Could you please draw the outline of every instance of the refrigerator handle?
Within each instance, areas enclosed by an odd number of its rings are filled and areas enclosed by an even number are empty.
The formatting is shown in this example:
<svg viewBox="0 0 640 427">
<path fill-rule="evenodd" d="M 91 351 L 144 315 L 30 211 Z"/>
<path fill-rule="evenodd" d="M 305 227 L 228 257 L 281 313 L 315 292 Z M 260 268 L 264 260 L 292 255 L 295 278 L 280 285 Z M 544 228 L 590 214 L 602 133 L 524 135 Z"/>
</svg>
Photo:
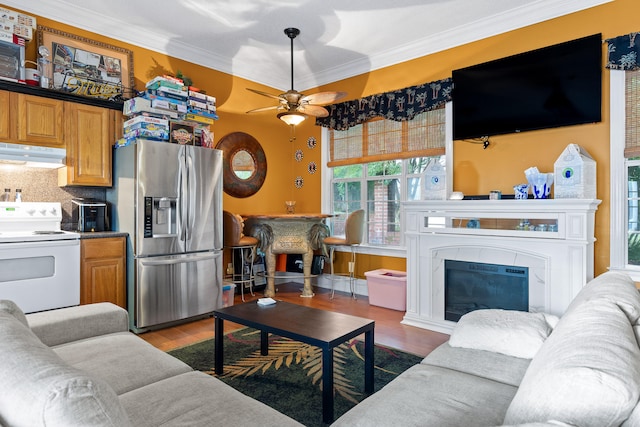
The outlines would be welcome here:
<svg viewBox="0 0 640 427">
<path fill-rule="evenodd" d="M 207 252 L 200 254 L 191 254 L 187 257 L 182 257 L 170 258 L 160 257 L 138 258 L 144 265 L 151 266 L 173 265 L 188 262 L 200 261 L 204 260 L 220 258 L 222 254 L 219 252 Z"/>
<path fill-rule="evenodd" d="M 186 218 L 185 219 L 185 229 L 186 233 L 185 237 L 185 241 L 190 241 L 192 237 L 192 232 L 194 225 L 194 217 L 196 209 L 195 184 L 193 157 L 194 152 L 193 147 L 185 147 L 185 152 L 187 184 L 183 194 L 186 195 L 186 203 L 184 204 L 188 206 Z"/>
<path fill-rule="evenodd" d="M 188 239 L 188 224 L 187 226 L 188 210 L 189 196 L 187 192 L 188 188 L 188 170 L 185 147 L 183 146 L 180 152 L 179 173 L 179 191 L 181 195 L 180 200 L 180 207 L 179 226 L 181 227 L 180 240 L 184 242 Z"/>
</svg>

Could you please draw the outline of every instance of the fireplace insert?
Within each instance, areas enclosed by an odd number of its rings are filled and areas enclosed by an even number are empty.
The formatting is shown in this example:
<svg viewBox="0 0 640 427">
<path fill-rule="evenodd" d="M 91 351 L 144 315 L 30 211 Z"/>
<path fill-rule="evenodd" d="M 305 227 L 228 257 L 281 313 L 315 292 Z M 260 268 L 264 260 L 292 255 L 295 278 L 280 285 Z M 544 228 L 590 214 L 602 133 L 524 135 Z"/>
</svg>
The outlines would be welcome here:
<svg viewBox="0 0 640 427">
<path fill-rule="evenodd" d="M 445 320 L 458 321 L 463 314 L 480 309 L 501 309 L 525 311 L 529 310 L 528 267 L 450 260 L 445 260 Z"/>
</svg>

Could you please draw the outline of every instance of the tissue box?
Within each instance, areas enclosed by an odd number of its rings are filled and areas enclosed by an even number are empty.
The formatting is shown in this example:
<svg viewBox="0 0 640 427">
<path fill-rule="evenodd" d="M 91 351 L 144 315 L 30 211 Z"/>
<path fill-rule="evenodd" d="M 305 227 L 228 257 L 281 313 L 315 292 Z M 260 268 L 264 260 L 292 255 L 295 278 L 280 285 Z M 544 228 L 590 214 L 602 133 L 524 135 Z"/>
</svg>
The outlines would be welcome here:
<svg viewBox="0 0 640 427">
<path fill-rule="evenodd" d="M 554 167 L 554 198 L 596 199 L 596 163 L 585 149 L 576 144 L 569 144 L 555 162 Z"/>
</svg>

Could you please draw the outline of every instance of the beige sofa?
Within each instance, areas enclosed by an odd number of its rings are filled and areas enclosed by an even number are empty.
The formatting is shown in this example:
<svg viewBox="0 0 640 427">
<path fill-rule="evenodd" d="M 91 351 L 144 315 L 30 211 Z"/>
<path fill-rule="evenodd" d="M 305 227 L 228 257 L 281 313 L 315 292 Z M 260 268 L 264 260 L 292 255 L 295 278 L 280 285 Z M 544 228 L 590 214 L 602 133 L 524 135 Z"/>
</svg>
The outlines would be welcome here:
<svg viewBox="0 0 640 427">
<path fill-rule="evenodd" d="M 7 426 L 203 426 L 220 425 L 301 426 L 297 422 L 261 403 L 240 393 L 217 379 L 203 373 L 194 371 L 184 363 L 157 349 L 128 331 L 127 311 L 109 303 L 95 304 L 24 315 L 14 303 L 5 300 L 0 303 L 0 425 Z"/>
<path fill-rule="evenodd" d="M 640 296 L 632 280 L 625 274 L 609 272 L 594 279 L 582 289 L 559 320 L 539 313 L 508 312 L 497 310 L 481 310 L 467 314 L 457 324 L 449 341 L 436 349 L 419 364 L 404 372 L 382 389 L 356 406 L 337 420 L 333 426 L 436 426 L 440 427 L 513 425 L 602 427 L 609 426 L 640 426 L 640 347 Z"/>
</svg>

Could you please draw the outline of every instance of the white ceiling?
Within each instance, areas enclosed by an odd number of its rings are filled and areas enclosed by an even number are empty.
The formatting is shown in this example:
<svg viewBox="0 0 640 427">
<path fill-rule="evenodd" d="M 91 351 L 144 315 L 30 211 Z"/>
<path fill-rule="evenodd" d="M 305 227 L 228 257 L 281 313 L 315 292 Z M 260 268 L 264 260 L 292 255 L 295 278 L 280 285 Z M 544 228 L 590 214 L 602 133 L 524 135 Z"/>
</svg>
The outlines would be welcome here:
<svg viewBox="0 0 640 427">
<path fill-rule="evenodd" d="M 295 89 L 301 91 L 532 24 L 612 1 L 606 0 L 281 0 L 4 0 L 5 6 L 22 10 L 116 39 L 283 90 L 291 89 L 290 40 L 284 33 L 286 27 L 298 27 L 302 32 L 294 41 Z"/>
</svg>

